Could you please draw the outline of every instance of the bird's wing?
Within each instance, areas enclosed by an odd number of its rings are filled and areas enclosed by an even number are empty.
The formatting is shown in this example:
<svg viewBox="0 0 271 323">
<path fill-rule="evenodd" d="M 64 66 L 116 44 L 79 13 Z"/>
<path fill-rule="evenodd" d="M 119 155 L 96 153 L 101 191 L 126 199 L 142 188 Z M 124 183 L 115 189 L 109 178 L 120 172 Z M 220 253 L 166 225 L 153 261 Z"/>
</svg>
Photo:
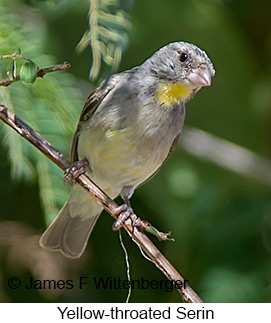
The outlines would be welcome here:
<svg viewBox="0 0 271 323">
<path fill-rule="evenodd" d="M 79 135 L 80 135 L 81 125 L 82 122 L 85 122 L 91 118 L 98 107 L 102 101 L 115 86 L 117 82 L 110 82 L 108 81 L 98 88 L 91 93 L 88 98 L 82 110 L 77 128 L 73 137 L 70 153 L 70 158 L 71 162 L 74 162 L 78 160 L 77 148 Z"/>
</svg>

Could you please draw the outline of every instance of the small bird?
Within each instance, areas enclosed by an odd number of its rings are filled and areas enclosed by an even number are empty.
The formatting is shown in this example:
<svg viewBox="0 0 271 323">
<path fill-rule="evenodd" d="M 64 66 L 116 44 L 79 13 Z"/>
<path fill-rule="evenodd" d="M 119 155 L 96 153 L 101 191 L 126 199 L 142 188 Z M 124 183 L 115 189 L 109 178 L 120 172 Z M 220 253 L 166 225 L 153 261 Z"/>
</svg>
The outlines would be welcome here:
<svg viewBox="0 0 271 323">
<path fill-rule="evenodd" d="M 156 174 L 164 163 L 176 148 L 181 134 L 185 117 L 185 103 L 191 99 L 202 87 L 211 85 L 211 79 L 215 73 L 212 63 L 205 52 L 193 44 L 185 42 L 173 42 L 161 48 L 141 65 L 120 73 L 112 75 L 90 94 L 83 108 L 78 126 L 73 138 L 70 158 L 72 162 L 86 161 L 88 165 L 87 174 L 91 179 L 95 183 L 113 199 L 120 195 L 126 204 L 130 207 L 130 199 L 135 189 Z M 69 198 L 54 221 L 43 234 L 40 240 L 40 246 L 59 251 L 68 257 L 77 258 L 81 256 L 86 246 L 91 232 L 103 208 L 85 191 L 77 184 L 73 184 Z"/>
</svg>

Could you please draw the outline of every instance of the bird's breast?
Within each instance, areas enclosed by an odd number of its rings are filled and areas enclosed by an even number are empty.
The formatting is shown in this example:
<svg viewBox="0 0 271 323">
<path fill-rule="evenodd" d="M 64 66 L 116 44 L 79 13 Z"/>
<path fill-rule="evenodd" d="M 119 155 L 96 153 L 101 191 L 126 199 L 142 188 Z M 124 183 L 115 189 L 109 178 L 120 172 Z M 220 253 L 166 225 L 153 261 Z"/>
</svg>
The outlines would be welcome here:
<svg viewBox="0 0 271 323">
<path fill-rule="evenodd" d="M 114 127 L 105 128 L 104 125 L 97 124 L 91 127 L 86 127 L 81 133 L 78 144 L 79 157 L 88 159 L 92 170 L 93 180 L 104 189 L 106 185 L 112 183 L 120 187 L 129 185 L 134 186 L 138 185 L 149 177 L 159 168 L 166 158 L 173 142 L 175 138 L 181 131 L 184 116 L 180 113 L 166 116 L 162 115 L 151 115 L 145 116 L 142 111 L 142 115 L 133 120 L 130 125 L 120 129 L 114 129 Z"/>
</svg>

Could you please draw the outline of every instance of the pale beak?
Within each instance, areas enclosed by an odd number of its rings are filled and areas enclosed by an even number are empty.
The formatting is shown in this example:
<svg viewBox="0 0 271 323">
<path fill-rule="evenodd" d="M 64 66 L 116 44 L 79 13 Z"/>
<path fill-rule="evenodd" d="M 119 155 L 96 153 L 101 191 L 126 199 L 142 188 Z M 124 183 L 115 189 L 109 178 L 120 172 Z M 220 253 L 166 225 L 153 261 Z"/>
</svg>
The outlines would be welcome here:
<svg viewBox="0 0 271 323">
<path fill-rule="evenodd" d="M 211 84 L 211 74 L 209 70 L 204 65 L 200 65 L 198 68 L 188 75 L 188 79 L 194 86 L 199 87 L 210 86 Z"/>
</svg>

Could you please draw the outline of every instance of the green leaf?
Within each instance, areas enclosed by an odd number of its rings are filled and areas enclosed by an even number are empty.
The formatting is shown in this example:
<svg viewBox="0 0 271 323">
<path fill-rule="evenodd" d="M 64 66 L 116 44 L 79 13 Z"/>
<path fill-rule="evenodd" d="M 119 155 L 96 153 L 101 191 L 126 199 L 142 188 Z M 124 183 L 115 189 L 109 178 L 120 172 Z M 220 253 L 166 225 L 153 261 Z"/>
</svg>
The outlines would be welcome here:
<svg viewBox="0 0 271 323">
<path fill-rule="evenodd" d="M 22 66 L 20 70 L 20 79 L 23 84 L 29 85 L 34 83 L 37 77 L 37 66 L 33 61 L 29 61 L 22 65 Z"/>
</svg>

